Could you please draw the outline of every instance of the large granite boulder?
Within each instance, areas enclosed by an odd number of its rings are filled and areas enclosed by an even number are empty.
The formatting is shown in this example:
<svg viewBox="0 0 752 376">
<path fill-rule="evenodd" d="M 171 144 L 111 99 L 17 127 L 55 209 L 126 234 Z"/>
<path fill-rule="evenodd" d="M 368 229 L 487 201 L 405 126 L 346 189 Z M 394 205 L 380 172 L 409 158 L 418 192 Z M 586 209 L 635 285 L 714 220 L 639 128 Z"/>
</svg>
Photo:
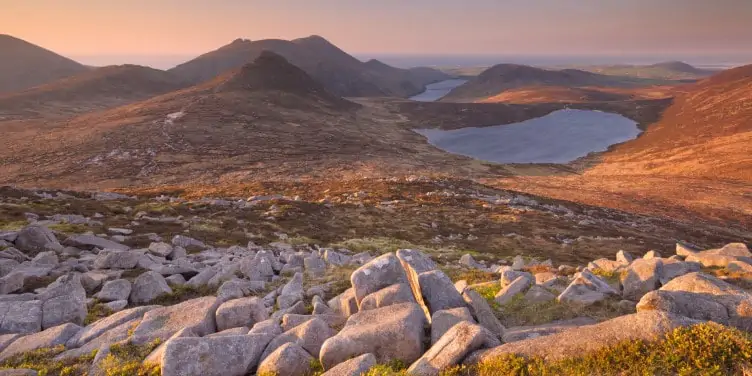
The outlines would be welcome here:
<svg viewBox="0 0 752 376">
<path fill-rule="evenodd" d="M 256 297 L 244 298 L 231 300 L 220 305 L 216 312 L 217 330 L 222 331 L 233 328 L 246 326 L 251 328 L 255 323 L 267 320 L 269 316 L 262 300 Z"/>
<path fill-rule="evenodd" d="M 57 326 L 66 323 L 73 323 L 79 325 L 83 325 L 88 312 L 86 301 L 86 292 L 81 282 L 81 275 L 76 273 L 71 273 L 62 276 L 50 285 L 39 295 L 39 299 L 43 302 L 42 307 L 42 328 L 45 329 Z"/>
<path fill-rule="evenodd" d="M 285 343 L 264 359 L 259 366 L 257 374 L 262 375 L 308 376 L 311 372 L 314 358 L 300 346 L 292 343 Z"/>
<path fill-rule="evenodd" d="M 32 255 L 60 247 L 60 244 L 52 231 L 46 227 L 37 225 L 31 225 L 24 228 L 16 234 L 15 245 L 18 249 L 28 254 Z"/>
<path fill-rule="evenodd" d="M 262 352 L 269 341 L 269 337 L 261 334 L 253 334 L 251 335 L 238 335 L 203 338 L 180 338 L 172 339 L 166 343 L 164 353 L 161 359 L 162 376 L 244 376 L 248 374 L 257 366 Z"/>
<path fill-rule="evenodd" d="M 427 321 L 421 307 L 413 303 L 403 303 L 357 313 L 349 318 L 344 328 L 336 335 L 325 342 L 321 348 L 320 359 L 324 368 L 328 369 L 353 357 L 369 353 L 374 354 L 379 363 L 386 363 L 393 360 L 399 360 L 408 364 L 412 363 L 422 355 Z"/>
<path fill-rule="evenodd" d="M 351 281 L 358 304 L 368 295 L 391 285 L 401 283 L 407 283 L 407 277 L 397 257 L 392 253 L 388 253 L 374 259 L 362 266 L 352 273 L 351 277 Z"/>
<path fill-rule="evenodd" d="M 148 271 L 138 276 L 133 283 L 129 299 L 132 304 L 141 304 L 148 303 L 154 300 L 158 297 L 165 294 L 169 294 L 173 292 L 162 275 L 153 271 Z"/>
<path fill-rule="evenodd" d="M 613 296 L 618 296 L 619 292 L 612 287 L 604 280 L 587 270 L 581 272 L 576 274 L 574 279 L 566 289 L 557 297 L 558 301 L 585 305 L 589 305 L 606 299 Z"/>
<path fill-rule="evenodd" d="M 660 280 L 663 274 L 663 261 L 658 257 L 653 259 L 638 259 L 631 263 L 621 276 L 621 283 L 623 287 L 623 297 L 628 300 L 637 301 L 644 295 L 649 292 L 660 288 Z"/>
<path fill-rule="evenodd" d="M 464 359 L 466 355 L 483 347 L 486 339 L 483 327 L 466 321 L 457 324 L 450 329 L 419 359 L 408 368 L 407 374 L 419 376 L 439 376 L 442 371 L 458 364 Z"/>
<path fill-rule="evenodd" d="M 366 310 L 379 308 L 395 304 L 416 302 L 411 289 L 405 282 L 400 284 L 395 284 L 384 288 L 368 295 L 361 301 L 360 310 Z"/>
<path fill-rule="evenodd" d="M 214 297 L 204 297 L 186 301 L 175 305 L 159 308 L 148 311 L 133 332 L 132 342 L 139 344 L 147 343 L 158 338 L 164 341 L 168 339 L 179 330 L 190 327 L 198 336 L 204 336 L 216 332 L 215 312 L 219 305 L 219 301 Z"/>
</svg>

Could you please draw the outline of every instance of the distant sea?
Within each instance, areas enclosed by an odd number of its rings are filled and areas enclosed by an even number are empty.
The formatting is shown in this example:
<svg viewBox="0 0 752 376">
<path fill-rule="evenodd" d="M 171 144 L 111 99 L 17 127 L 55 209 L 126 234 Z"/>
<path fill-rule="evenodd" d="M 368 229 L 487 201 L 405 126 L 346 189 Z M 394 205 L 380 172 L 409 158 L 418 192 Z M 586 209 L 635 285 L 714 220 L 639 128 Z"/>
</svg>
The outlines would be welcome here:
<svg viewBox="0 0 752 376">
<path fill-rule="evenodd" d="M 649 64 L 670 61 L 683 61 L 699 68 L 712 69 L 725 69 L 748 64 L 752 64 L 752 52 L 748 53 L 717 55 L 623 55 L 619 56 L 611 55 L 450 55 L 373 54 L 354 54 L 363 61 L 377 59 L 385 63 L 402 68 L 421 66 L 446 67 L 479 67 L 488 66 L 504 63 L 511 63 L 547 67 L 576 65 Z M 138 64 L 160 69 L 168 69 L 197 57 L 192 55 L 89 55 L 87 56 L 69 56 L 73 59 L 87 65 L 96 66 L 127 64 Z"/>
</svg>

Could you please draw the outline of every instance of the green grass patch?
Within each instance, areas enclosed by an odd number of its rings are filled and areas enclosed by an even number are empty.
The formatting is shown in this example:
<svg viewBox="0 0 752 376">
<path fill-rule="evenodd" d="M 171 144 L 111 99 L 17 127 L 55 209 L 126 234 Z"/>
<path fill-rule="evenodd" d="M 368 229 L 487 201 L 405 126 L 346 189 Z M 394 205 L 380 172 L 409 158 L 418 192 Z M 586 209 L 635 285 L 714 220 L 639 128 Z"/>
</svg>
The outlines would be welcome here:
<svg viewBox="0 0 752 376">
<path fill-rule="evenodd" d="M 690 327 L 678 328 L 656 341 L 629 341 L 582 356 L 548 363 L 539 358 L 528 359 L 512 355 L 505 356 L 483 362 L 476 366 L 463 369 L 460 375 L 483 376 L 499 376 L 588 375 L 612 376 L 631 375 L 741 375 L 749 371 L 752 360 L 752 334 L 713 323 L 706 323 Z"/>
<path fill-rule="evenodd" d="M 215 295 L 217 289 L 204 285 L 199 287 L 195 287 L 188 285 L 183 285 L 179 286 L 171 286 L 173 292 L 161 295 L 147 304 L 152 305 L 174 305 L 189 300 L 202 297 Z"/>
<path fill-rule="evenodd" d="M 158 376 L 162 373 L 158 364 L 144 364 L 143 361 L 149 354 L 161 344 L 161 340 L 158 339 L 145 345 L 137 345 L 130 343 L 111 345 L 110 352 L 101 362 L 101 368 L 106 376 Z"/>
<path fill-rule="evenodd" d="M 110 315 L 114 312 L 102 303 L 96 302 L 92 307 L 88 309 L 87 315 L 84 322 L 85 325 L 88 325 L 97 321 Z"/>
<path fill-rule="evenodd" d="M 13 356 L 0 363 L 0 369 L 31 369 L 37 371 L 39 376 L 49 376 L 56 375 L 75 376 L 84 375 L 88 372 L 90 365 L 96 354 L 96 350 L 89 354 L 76 358 L 58 361 L 53 358 L 65 351 L 65 347 L 61 345 L 56 347 L 39 349 Z"/>
<path fill-rule="evenodd" d="M 476 269 L 454 268 L 442 268 L 446 275 L 453 281 L 457 281 L 464 280 L 470 285 L 478 283 L 487 282 L 498 280 L 498 274 L 484 271 Z"/>
<path fill-rule="evenodd" d="M 61 232 L 67 234 L 78 234 L 85 233 L 93 229 L 85 225 L 78 224 L 60 223 L 57 224 L 52 224 L 47 227 L 51 230 Z"/>
<path fill-rule="evenodd" d="M 27 226 L 28 225 L 28 221 L 22 220 L 0 220 L 0 231 L 12 231 L 19 230 Z"/>
</svg>

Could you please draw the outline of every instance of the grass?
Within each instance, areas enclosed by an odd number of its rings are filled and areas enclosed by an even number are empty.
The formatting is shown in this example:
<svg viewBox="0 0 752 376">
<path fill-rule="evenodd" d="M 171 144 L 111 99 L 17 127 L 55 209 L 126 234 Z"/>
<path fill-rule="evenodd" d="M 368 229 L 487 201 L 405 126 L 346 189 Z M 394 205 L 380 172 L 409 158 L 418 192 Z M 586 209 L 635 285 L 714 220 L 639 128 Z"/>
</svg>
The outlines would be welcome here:
<svg viewBox="0 0 752 376">
<path fill-rule="evenodd" d="M 484 376 L 591 375 L 609 376 L 634 375 L 741 375 L 749 371 L 752 360 L 752 334 L 713 323 L 705 323 L 690 327 L 678 328 L 656 341 L 628 341 L 581 356 L 548 363 L 539 358 L 527 359 L 519 356 L 509 355 L 485 361 L 476 366 L 459 369 L 458 375 Z"/>
<path fill-rule="evenodd" d="M 172 293 L 163 294 L 151 301 L 148 305 L 174 305 L 189 300 L 202 297 L 215 295 L 216 291 L 216 288 L 212 288 L 208 286 L 195 287 L 188 285 L 182 285 L 178 286 L 172 286 Z"/>
<path fill-rule="evenodd" d="M 612 318 L 633 312 L 625 312 L 617 306 L 617 300 L 608 300 L 588 306 L 584 306 L 575 304 L 561 303 L 555 300 L 538 303 L 529 303 L 524 298 L 524 294 L 518 294 L 504 305 L 500 305 L 494 300 L 495 296 L 501 289 L 497 284 L 488 286 L 478 286 L 474 289 L 485 299 L 494 310 L 501 323 L 507 327 L 540 325 L 560 320 L 564 320 L 587 316 L 599 321 Z"/>
<path fill-rule="evenodd" d="M 84 322 L 84 325 L 88 325 L 108 316 L 115 312 L 113 311 L 103 304 L 97 302 L 88 310 L 87 315 Z"/>
<path fill-rule="evenodd" d="M 88 370 L 90 365 L 96 354 L 96 350 L 90 354 L 75 358 L 58 361 L 53 359 L 65 350 L 65 346 L 61 345 L 56 347 L 39 349 L 16 355 L 0 363 L 0 369 L 31 369 L 37 371 L 39 376 L 50 376 L 55 375 L 74 376 L 85 375 Z"/>
<path fill-rule="evenodd" d="M 78 224 L 60 223 L 57 224 L 52 224 L 47 227 L 51 230 L 61 232 L 67 234 L 79 234 L 94 230 L 90 227 L 85 225 Z"/>
<path fill-rule="evenodd" d="M 161 340 L 158 339 L 145 345 L 137 345 L 130 343 L 111 345 L 110 352 L 102 361 L 101 368 L 106 376 L 158 376 L 162 373 L 158 364 L 143 364 L 143 360 L 155 349 L 161 344 Z"/>
<path fill-rule="evenodd" d="M 12 231 L 19 230 L 27 226 L 28 225 L 28 221 L 22 220 L 0 220 L 0 231 Z"/>
<path fill-rule="evenodd" d="M 360 238 L 350 239 L 331 244 L 331 247 L 336 248 L 345 248 L 357 253 L 364 252 L 376 252 L 380 254 L 396 251 L 400 249 L 415 249 L 424 250 L 425 247 L 422 247 L 408 241 L 399 239 L 383 237 L 371 237 L 367 238 Z"/>
<path fill-rule="evenodd" d="M 478 283 L 487 282 L 491 281 L 498 280 L 498 274 L 484 271 L 476 269 L 454 268 L 441 268 L 445 273 L 452 281 L 456 281 L 465 280 L 470 285 Z"/>
</svg>

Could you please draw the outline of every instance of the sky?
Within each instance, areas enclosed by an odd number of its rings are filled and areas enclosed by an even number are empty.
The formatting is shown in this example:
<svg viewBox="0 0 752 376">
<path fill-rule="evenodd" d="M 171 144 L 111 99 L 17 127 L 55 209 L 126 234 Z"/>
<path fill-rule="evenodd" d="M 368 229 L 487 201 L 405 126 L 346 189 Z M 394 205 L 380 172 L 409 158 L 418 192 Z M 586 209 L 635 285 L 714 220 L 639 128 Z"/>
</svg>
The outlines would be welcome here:
<svg viewBox="0 0 752 376">
<path fill-rule="evenodd" d="M 239 38 L 256 39 L 278 38 L 292 39 L 315 34 L 321 35 L 348 52 L 359 55 L 407 54 L 416 55 L 564 55 L 694 54 L 707 55 L 737 53 L 752 53 L 752 0 L 127 0 L 0 0 L 0 34 L 9 34 L 73 58 L 115 60 L 126 57 L 169 61 L 210 51 Z"/>
</svg>

